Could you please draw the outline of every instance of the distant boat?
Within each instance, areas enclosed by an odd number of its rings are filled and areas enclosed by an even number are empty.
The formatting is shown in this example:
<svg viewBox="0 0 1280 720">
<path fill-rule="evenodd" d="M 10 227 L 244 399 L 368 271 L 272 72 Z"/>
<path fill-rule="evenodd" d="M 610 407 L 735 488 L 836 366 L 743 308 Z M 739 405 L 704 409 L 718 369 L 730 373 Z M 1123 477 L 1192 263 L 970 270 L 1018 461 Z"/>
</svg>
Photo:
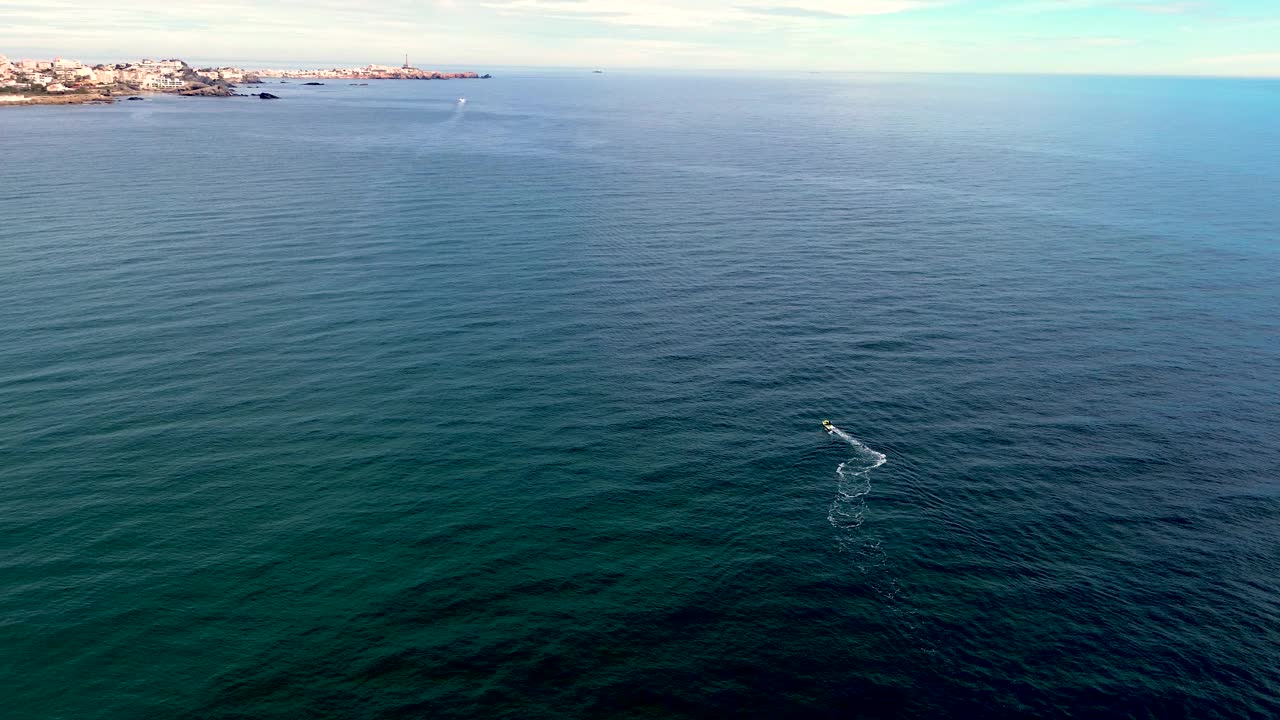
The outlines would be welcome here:
<svg viewBox="0 0 1280 720">
<path fill-rule="evenodd" d="M 593 74 L 602 74 L 605 72 L 602 70 L 595 70 L 594 69 Z"/>
<path fill-rule="evenodd" d="M 466 98 L 458 98 L 457 100 L 457 104 L 462 105 L 460 104 L 464 104 L 467 102 Z"/>
</svg>

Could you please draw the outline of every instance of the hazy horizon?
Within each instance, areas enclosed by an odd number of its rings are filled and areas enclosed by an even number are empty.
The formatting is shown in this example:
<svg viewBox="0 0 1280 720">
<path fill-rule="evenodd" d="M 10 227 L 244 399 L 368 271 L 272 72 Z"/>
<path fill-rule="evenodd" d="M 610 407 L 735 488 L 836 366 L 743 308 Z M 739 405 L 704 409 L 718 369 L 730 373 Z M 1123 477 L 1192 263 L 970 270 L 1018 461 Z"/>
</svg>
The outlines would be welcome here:
<svg viewBox="0 0 1280 720">
<path fill-rule="evenodd" d="M 411 56 L 410 65 L 422 70 L 495 72 L 518 71 L 560 72 L 571 73 L 599 70 L 613 73 L 694 74 L 845 75 L 898 75 L 1011 76 L 1151 78 L 1280 80 L 1280 75 L 1258 75 L 1223 73 L 1174 73 L 1039 71 L 1031 70 L 965 70 L 833 69 L 659 66 L 497 64 L 454 62 L 414 61 Z M 186 62 L 193 68 L 218 67 L 236 67 L 247 70 L 316 70 L 357 68 L 372 65 L 388 65 L 398 67 L 403 63 L 403 54 L 399 62 L 382 58 L 342 61 L 290 60 L 243 60 L 219 58 L 197 58 L 174 55 L 135 53 L 130 56 L 104 58 L 81 56 L 66 52 L 54 54 L 46 52 L 27 53 L 9 52 L 0 47 L 0 55 L 14 61 L 26 59 L 50 60 L 59 57 L 75 60 L 90 66 L 121 64 L 147 59 L 161 60 L 176 59 Z"/>
<path fill-rule="evenodd" d="M 330 0 L 308 3 L 280 0 L 258 4 L 196 2 L 180 7 L 149 0 L 124 8 L 55 0 L 45 4 L 0 8 L 0 52 L 15 58 L 64 56 L 97 63 L 158 56 L 251 65 L 304 67 L 402 63 L 405 52 L 414 66 L 448 68 L 496 67 L 897 72 L 1214 76 L 1280 76 L 1280 10 L 1264 0 L 709 0 L 696 3 L 607 0 L 438 0 L 419 4 L 397 0 L 368 11 Z"/>
</svg>

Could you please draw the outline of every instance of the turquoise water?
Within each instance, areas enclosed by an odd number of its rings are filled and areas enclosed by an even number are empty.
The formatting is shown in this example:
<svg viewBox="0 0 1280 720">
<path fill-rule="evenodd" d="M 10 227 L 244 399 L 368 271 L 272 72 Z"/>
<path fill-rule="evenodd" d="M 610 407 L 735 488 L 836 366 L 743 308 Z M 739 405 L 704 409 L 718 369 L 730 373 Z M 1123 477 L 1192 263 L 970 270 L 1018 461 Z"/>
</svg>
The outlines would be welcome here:
<svg viewBox="0 0 1280 720">
<path fill-rule="evenodd" d="M 157 98 L 107 107 L 9 108 L 0 113 L 0 651 L 5 715 L 15 718 L 764 717 L 1266 717 L 1278 713 L 1280 635 L 1280 207 L 1280 86 L 1275 81 L 858 75 L 659 77 L 520 72 L 481 82 L 268 85 L 283 100 Z M 829 417 L 848 437 L 821 432 Z"/>
</svg>

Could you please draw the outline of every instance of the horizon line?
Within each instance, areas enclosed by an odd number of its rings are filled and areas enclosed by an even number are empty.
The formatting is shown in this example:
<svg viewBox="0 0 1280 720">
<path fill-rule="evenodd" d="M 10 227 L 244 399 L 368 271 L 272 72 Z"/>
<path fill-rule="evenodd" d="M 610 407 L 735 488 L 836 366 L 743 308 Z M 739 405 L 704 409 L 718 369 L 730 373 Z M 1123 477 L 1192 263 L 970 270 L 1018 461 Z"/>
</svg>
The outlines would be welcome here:
<svg viewBox="0 0 1280 720">
<path fill-rule="evenodd" d="M 545 70 L 611 70 L 623 72 L 736 73 L 779 74 L 871 74 L 916 75 L 1088 77 L 1195 79 L 1231 79 L 1280 80 L 1280 74 L 1182 73 L 1154 72 L 1060 71 L 1016 70 L 983 71 L 979 70 L 895 69 L 763 69 L 741 67 L 673 66 L 544 65 L 532 64 L 490 64 L 489 69 L 503 68 Z M 386 63 L 367 61 L 360 64 L 328 64 L 333 61 L 306 61 L 256 60 L 257 67 L 244 61 L 224 61 L 226 65 L 205 65 L 211 67 L 237 67 L 241 69 L 305 69 L 292 63 L 324 67 L 310 69 L 348 69 Z M 471 63 L 458 62 L 454 63 L 432 63 L 438 67 L 465 66 Z M 12 62 L 16 59 L 31 59 L 38 56 L 17 57 L 1 51 Z M 117 64 L 130 61 L 94 61 L 86 64 Z M 55 54 L 49 58 L 76 59 L 64 54 Z M 188 61 L 179 56 L 165 58 L 161 55 L 153 55 L 158 58 Z M 148 58 L 143 53 L 137 59 Z M 416 65 L 414 69 L 427 69 Z M 403 65 L 387 65 L 392 68 Z"/>
</svg>

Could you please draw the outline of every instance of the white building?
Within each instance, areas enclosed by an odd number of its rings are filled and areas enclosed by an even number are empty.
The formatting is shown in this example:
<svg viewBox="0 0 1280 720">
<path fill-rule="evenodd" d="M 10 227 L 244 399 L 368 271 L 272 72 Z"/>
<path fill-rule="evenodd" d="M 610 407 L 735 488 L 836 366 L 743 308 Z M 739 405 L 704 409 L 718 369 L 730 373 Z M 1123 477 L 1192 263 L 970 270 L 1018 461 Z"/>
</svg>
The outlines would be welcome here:
<svg viewBox="0 0 1280 720">
<path fill-rule="evenodd" d="M 144 59 L 137 64 L 148 70 L 161 72 L 168 71 L 179 71 L 184 67 L 184 63 L 180 60 L 175 59 L 158 61 L 151 59 Z"/>
<path fill-rule="evenodd" d="M 198 70 L 198 74 L 214 79 L 219 79 L 231 82 L 242 82 L 244 75 L 244 71 L 238 68 L 228 67 L 220 68 L 209 68 Z"/>
<path fill-rule="evenodd" d="M 143 88 L 164 90 L 169 89 L 180 89 L 186 86 L 187 83 L 179 78 L 154 75 L 149 75 L 144 80 L 142 84 Z"/>
</svg>

